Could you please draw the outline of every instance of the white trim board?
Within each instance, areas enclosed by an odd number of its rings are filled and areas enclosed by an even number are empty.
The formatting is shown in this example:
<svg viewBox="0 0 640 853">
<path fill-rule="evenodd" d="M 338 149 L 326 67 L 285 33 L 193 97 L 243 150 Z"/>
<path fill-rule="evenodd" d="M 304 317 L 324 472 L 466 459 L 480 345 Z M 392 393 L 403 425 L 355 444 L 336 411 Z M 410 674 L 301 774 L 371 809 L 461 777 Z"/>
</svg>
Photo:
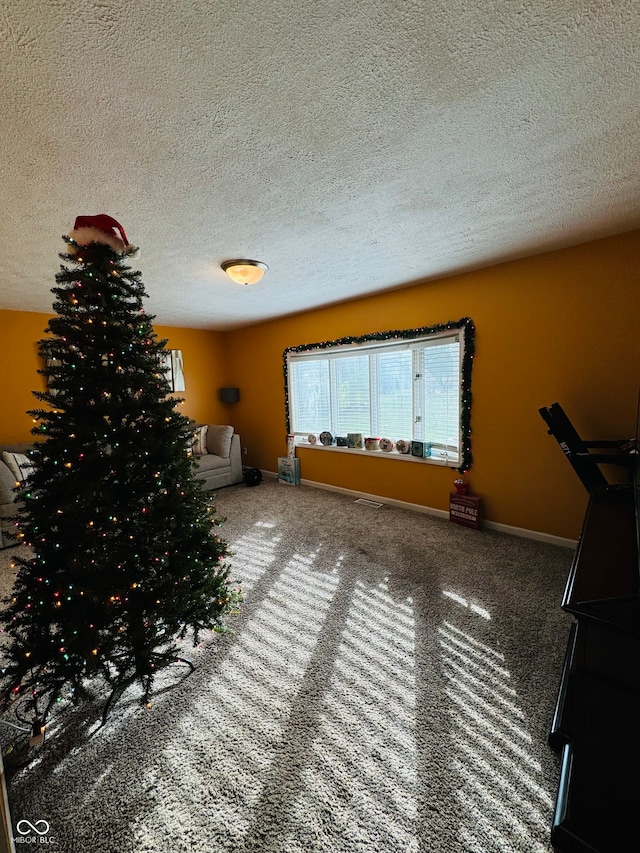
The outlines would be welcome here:
<svg viewBox="0 0 640 853">
<path fill-rule="evenodd" d="M 448 511 L 354 490 L 309 480 L 301 479 L 301 484 L 314 488 L 334 492 L 381 503 L 387 505 L 410 510 L 448 520 L 449 516 Z M 561 537 L 546 533 L 494 522 L 483 520 L 483 527 L 490 530 L 543 542 L 550 544 L 573 549 L 577 546 L 577 540 Z M 263 471 L 264 476 L 275 478 L 279 475 L 275 472 Z"/>
</svg>

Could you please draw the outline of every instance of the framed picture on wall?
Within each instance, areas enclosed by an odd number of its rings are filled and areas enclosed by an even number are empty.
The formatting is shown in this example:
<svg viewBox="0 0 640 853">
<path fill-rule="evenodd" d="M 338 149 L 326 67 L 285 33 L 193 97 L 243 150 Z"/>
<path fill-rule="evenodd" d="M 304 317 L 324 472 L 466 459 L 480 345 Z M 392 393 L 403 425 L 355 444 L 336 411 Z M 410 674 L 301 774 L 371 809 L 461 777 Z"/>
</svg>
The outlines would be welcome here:
<svg viewBox="0 0 640 853">
<path fill-rule="evenodd" d="M 183 367 L 183 358 L 181 350 L 170 350 L 173 388 L 174 392 L 186 391 Z"/>
<path fill-rule="evenodd" d="M 167 350 L 161 354 L 160 358 L 162 370 L 170 386 L 172 392 L 186 391 L 183 367 L 183 359 L 181 350 Z"/>
<path fill-rule="evenodd" d="M 61 367 L 61 361 L 57 359 L 51 358 L 46 359 L 46 366 L 48 371 Z M 52 396 L 56 396 L 58 392 L 57 388 L 52 387 L 51 377 L 50 373 L 47 377 L 47 381 L 48 389 Z"/>
</svg>

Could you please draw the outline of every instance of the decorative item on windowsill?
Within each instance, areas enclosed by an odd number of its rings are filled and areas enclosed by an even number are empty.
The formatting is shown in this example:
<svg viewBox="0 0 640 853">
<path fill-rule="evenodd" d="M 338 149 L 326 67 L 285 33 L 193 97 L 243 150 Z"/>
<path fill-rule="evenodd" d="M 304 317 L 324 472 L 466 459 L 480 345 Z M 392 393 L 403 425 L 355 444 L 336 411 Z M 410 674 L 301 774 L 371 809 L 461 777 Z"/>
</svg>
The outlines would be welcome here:
<svg viewBox="0 0 640 853">
<path fill-rule="evenodd" d="M 327 431 L 321 432 L 319 437 L 321 442 L 323 446 L 331 446 L 333 443 L 333 436 L 331 432 Z"/>
<path fill-rule="evenodd" d="M 364 442 L 366 450 L 371 451 L 375 451 L 379 450 L 380 443 L 380 439 L 375 437 L 365 437 Z"/>
<path fill-rule="evenodd" d="M 380 438 L 380 449 L 385 452 L 390 452 L 395 447 L 393 440 L 386 438 Z"/>
<path fill-rule="evenodd" d="M 469 483 L 461 478 L 457 478 L 459 479 L 454 480 L 454 484 L 455 492 L 461 495 L 465 495 L 469 494 Z"/>
<path fill-rule="evenodd" d="M 409 454 L 411 450 L 411 442 L 401 439 L 396 442 L 396 449 L 398 453 L 403 454 Z"/>
<path fill-rule="evenodd" d="M 317 442 L 317 436 L 314 434 L 309 434 L 307 438 L 308 443 L 311 445 L 315 445 Z"/>
<path fill-rule="evenodd" d="M 410 451 L 411 455 L 422 458 L 424 454 L 424 442 L 417 440 L 411 440 L 411 447 Z"/>
<path fill-rule="evenodd" d="M 350 448 L 359 449 L 363 449 L 363 438 L 362 433 L 347 433 L 347 446 Z"/>
<path fill-rule="evenodd" d="M 336 439 L 336 445 L 339 447 L 347 447 L 348 445 L 348 441 L 346 436 L 337 436 Z"/>
<path fill-rule="evenodd" d="M 411 455 L 422 458 L 429 458 L 432 454 L 432 442 L 428 442 L 416 440 L 411 441 Z"/>
</svg>

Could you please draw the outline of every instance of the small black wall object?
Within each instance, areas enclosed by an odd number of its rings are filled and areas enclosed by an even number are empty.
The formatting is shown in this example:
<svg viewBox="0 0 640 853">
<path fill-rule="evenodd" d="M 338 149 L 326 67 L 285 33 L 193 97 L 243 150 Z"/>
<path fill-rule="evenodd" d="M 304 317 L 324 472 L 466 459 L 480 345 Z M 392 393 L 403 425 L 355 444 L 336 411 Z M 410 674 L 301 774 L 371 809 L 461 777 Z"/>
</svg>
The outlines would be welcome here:
<svg viewBox="0 0 640 853">
<path fill-rule="evenodd" d="M 227 403 L 235 403 L 239 401 L 240 395 L 239 388 L 235 387 L 223 387 L 219 389 L 219 396 L 221 401 Z"/>
<path fill-rule="evenodd" d="M 256 486 L 261 483 L 262 479 L 262 471 L 258 468 L 247 468 L 244 472 L 244 481 L 246 485 L 251 487 Z"/>
</svg>

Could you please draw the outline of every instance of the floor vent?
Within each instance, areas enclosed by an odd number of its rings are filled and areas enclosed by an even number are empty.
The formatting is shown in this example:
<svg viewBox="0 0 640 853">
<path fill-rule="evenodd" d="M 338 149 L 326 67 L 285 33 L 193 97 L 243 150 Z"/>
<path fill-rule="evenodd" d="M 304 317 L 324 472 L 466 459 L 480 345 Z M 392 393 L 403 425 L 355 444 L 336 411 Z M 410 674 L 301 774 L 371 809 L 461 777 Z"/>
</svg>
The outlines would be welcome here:
<svg viewBox="0 0 640 853">
<path fill-rule="evenodd" d="M 355 503 L 372 508 L 380 508 L 384 505 L 382 503 L 366 499 L 360 498 L 355 500 Z"/>
</svg>

